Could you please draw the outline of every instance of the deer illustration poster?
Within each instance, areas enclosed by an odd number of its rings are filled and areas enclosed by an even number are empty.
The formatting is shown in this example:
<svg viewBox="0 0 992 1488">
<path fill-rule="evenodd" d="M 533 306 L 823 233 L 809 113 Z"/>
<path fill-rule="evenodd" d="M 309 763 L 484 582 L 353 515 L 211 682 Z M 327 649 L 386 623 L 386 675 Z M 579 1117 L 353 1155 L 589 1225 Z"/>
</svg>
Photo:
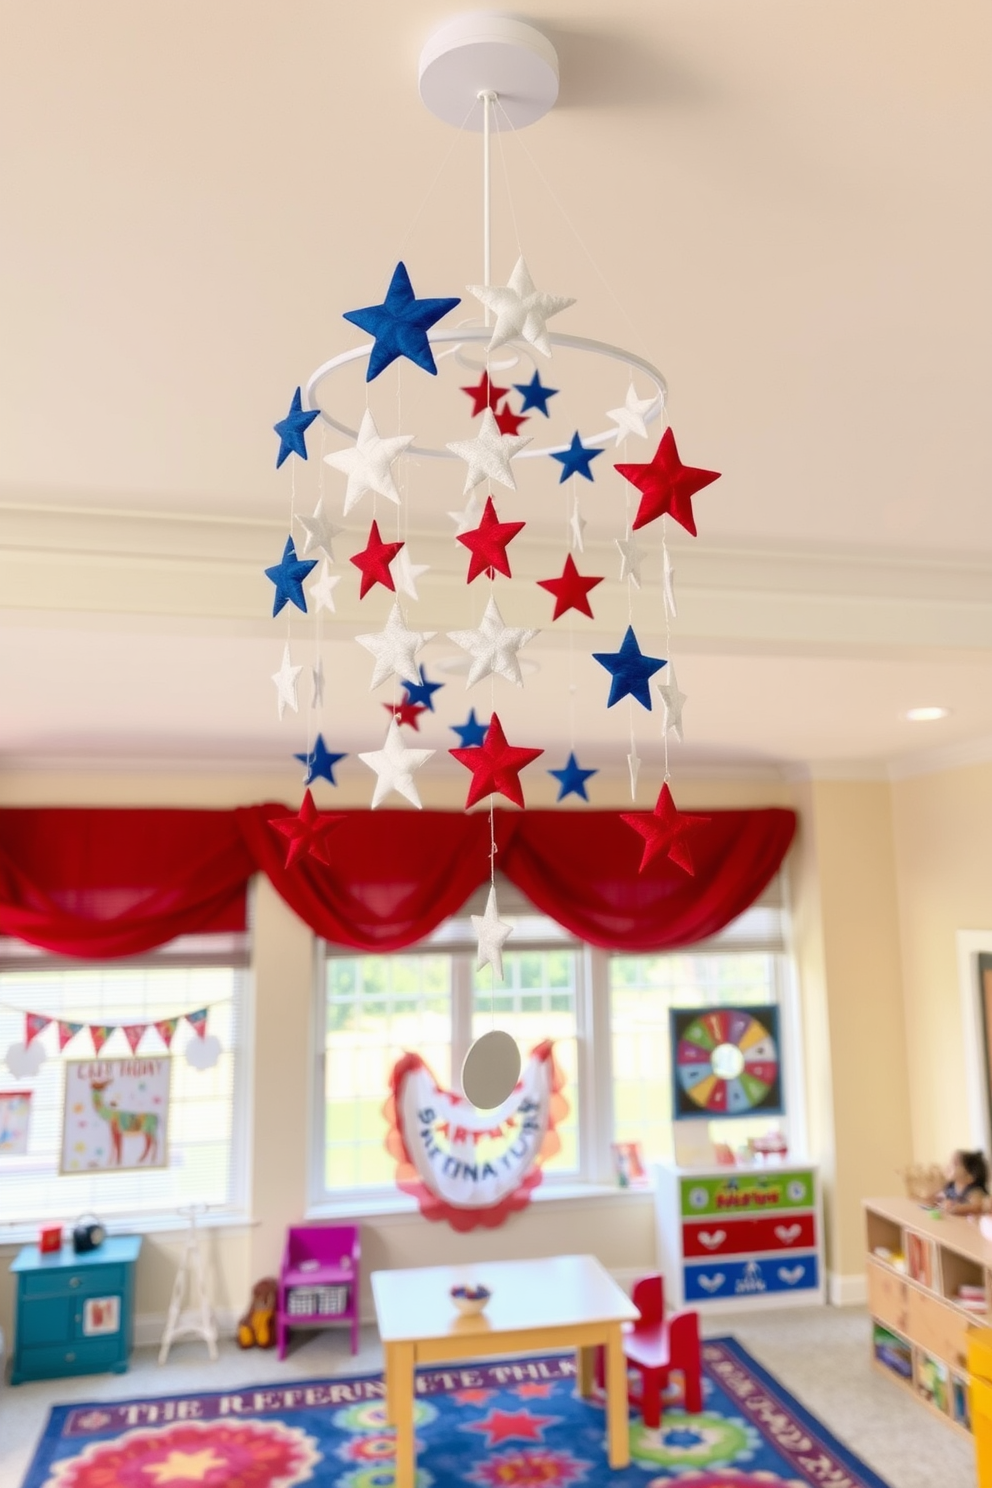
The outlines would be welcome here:
<svg viewBox="0 0 992 1488">
<path fill-rule="evenodd" d="M 139 1058 L 67 1060 L 60 1172 L 66 1174 L 86 1172 L 161 1168 L 167 1166 L 167 1138 L 171 1057 Z"/>
</svg>

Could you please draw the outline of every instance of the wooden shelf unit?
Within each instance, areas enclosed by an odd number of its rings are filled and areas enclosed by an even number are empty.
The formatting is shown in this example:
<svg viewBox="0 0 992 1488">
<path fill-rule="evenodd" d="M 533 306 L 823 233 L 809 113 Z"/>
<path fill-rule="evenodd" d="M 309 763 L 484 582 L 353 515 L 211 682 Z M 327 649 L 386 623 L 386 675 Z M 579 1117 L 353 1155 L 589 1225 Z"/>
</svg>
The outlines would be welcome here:
<svg viewBox="0 0 992 1488">
<path fill-rule="evenodd" d="M 875 1366 L 902 1384 L 950 1424 L 969 1432 L 971 1428 L 967 1347 L 972 1325 L 987 1326 L 992 1317 L 992 1245 L 982 1236 L 976 1220 L 954 1216 L 934 1216 L 930 1210 L 912 1199 L 892 1198 L 865 1200 L 868 1306 L 872 1321 Z M 980 1288 L 985 1297 L 984 1315 L 960 1305 L 959 1288 Z"/>
</svg>

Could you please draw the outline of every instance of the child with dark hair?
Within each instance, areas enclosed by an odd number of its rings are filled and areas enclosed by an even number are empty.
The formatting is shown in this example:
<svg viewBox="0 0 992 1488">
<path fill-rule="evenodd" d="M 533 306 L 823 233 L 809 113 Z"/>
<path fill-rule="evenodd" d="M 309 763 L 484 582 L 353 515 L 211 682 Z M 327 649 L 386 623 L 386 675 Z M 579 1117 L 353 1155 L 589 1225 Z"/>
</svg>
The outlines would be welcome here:
<svg viewBox="0 0 992 1488">
<path fill-rule="evenodd" d="M 958 1150 L 953 1153 L 947 1170 L 948 1182 L 935 1196 L 935 1203 L 946 1213 L 960 1215 L 980 1214 L 988 1197 L 988 1165 L 983 1152 Z"/>
</svg>

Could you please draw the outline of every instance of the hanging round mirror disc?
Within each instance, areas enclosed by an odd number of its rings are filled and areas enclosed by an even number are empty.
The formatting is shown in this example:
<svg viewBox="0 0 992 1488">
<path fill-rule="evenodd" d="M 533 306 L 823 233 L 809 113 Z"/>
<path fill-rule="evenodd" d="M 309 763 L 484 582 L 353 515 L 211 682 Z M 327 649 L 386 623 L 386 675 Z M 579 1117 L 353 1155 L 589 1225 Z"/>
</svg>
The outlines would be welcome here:
<svg viewBox="0 0 992 1488">
<path fill-rule="evenodd" d="M 490 1030 L 474 1042 L 466 1054 L 461 1073 L 462 1089 L 467 1099 L 478 1109 L 489 1110 L 499 1106 L 512 1094 L 520 1075 L 521 1059 L 519 1047 L 511 1035 L 501 1030 Z"/>
</svg>

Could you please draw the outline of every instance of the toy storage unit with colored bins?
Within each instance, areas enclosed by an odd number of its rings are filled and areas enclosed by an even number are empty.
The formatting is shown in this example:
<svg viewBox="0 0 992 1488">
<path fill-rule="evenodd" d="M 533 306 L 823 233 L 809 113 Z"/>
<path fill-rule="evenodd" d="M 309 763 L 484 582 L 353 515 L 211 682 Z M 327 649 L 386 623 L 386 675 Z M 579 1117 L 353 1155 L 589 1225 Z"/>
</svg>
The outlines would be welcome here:
<svg viewBox="0 0 992 1488">
<path fill-rule="evenodd" d="M 992 1247 L 973 1219 L 935 1214 L 917 1201 L 903 1197 L 865 1201 L 868 1309 L 871 1315 L 874 1364 L 950 1423 L 965 1431 L 972 1430 L 972 1383 L 969 1367 L 969 1346 L 977 1332 L 988 1319 L 992 1283 Z"/>
<path fill-rule="evenodd" d="M 720 1166 L 691 1168 L 660 1164 L 653 1166 L 659 1263 L 665 1278 L 666 1295 L 675 1309 L 687 1305 L 704 1311 L 816 1304 L 825 1300 L 819 1179 L 816 1168 L 807 1164 L 753 1167 Z"/>
<path fill-rule="evenodd" d="M 10 1267 L 17 1279 L 14 1346 L 11 1381 L 14 1385 L 30 1380 L 111 1371 L 126 1372 L 133 1339 L 134 1272 L 141 1246 L 141 1237 L 111 1237 L 92 1252 L 77 1255 L 69 1248 L 45 1255 L 33 1244 L 22 1249 Z"/>
</svg>

